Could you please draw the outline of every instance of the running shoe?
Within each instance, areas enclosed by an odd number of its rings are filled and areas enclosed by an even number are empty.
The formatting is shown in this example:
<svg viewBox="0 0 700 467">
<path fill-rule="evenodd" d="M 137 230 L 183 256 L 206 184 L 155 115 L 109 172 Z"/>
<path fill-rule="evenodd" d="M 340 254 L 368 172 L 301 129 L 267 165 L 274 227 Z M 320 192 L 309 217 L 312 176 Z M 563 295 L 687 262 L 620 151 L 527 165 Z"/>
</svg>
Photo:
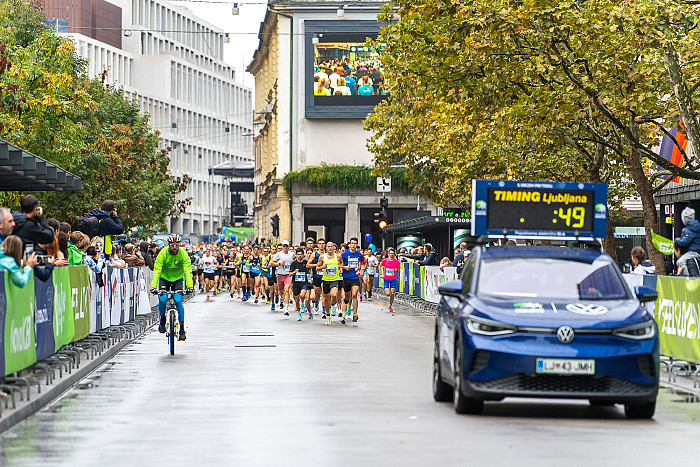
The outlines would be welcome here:
<svg viewBox="0 0 700 467">
<path fill-rule="evenodd" d="M 389 308 L 389 312 L 392 312 L 393 310 L 391 306 Z"/>
<path fill-rule="evenodd" d="M 346 315 L 347 317 L 351 316 L 352 312 L 352 307 L 348 307 L 348 309 L 346 311 Z"/>
<path fill-rule="evenodd" d="M 258 298 L 256 295 L 254 302 L 256 305 L 259 301 Z"/>
<path fill-rule="evenodd" d="M 359 318 L 358 317 L 357 313 L 354 313 L 353 316 L 353 322 L 357 322 Z"/>
<path fill-rule="evenodd" d="M 275 305 L 273 302 L 271 305 L 271 311 L 275 311 Z"/>
<path fill-rule="evenodd" d="M 206 297 L 206 300 L 209 300 L 210 298 L 210 297 L 208 294 Z"/>
<path fill-rule="evenodd" d="M 313 315 L 311 311 L 309 311 L 308 314 L 308 318 L 309 320 L 313 319 Z"/>
<path fill-rule="evenodd" d="M 284 309 L 284 303 L 283 301 L 279 303 L 279 309 L 282 310 Z"/>
<path fill-rule="evenodd" d="M 277 294 L 275 294 L 275 303 L 279 303 L 279 295 Z"/>
<path fill-rule="evenodd" d="M 338 313 L 338 317 L 343 317 L 343 313 L 341 309 Z"/>
<path fill-rule="evenodd" d="M 285 311 L 284 316 L 289 316 L 289 312 L 287 311 Z"/>
<path fill-rule="evenodd" d="M 329 325 L 330 325 L 331 321 L 331 315 L 329 314 L 326 319 L 326 323 L 324 324 Z"/>
<path fill-rule="evenodd" d="M 233 300 L 234 296 L 233 292 L 232 291 L 230 294 L 230 296 Z"/>
<path fill-rule="evenodd" d="M 302 321 L 302 315 L 300 311 L 298 314 L 297 321 Z"/>
<path fill-rule="evenodd" d="M 325 320 L 327 317 L 327 315 L 325 313 L 325 311 L 320 318 Z"/>
<path fill-rule="evenodd" d="M 346 324 L 346 322 L 345 318 L 341 318 L 341 324 Z"/>
</svg>

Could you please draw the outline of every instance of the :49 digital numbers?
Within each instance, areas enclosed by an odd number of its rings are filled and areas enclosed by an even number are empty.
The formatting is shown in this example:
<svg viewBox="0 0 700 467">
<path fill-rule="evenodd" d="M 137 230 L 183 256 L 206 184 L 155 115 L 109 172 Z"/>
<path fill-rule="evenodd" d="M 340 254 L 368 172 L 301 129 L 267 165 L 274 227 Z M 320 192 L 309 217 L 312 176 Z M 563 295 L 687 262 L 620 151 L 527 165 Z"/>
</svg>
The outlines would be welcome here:
<svg viewBox="0 0 700 467">
<path fill-rule="evenodd" d="M 552 222 L 556 224 L 559 219 L 564 220 L 566 226 L 573 228 L 580 228 L 584 226 L 585 212 L 585 208 L 581 207 L 576 207 L 574 208 L 559 208 L 554 211 L 554 215 L 558 217 L 553 218 Z"/>
</svg>

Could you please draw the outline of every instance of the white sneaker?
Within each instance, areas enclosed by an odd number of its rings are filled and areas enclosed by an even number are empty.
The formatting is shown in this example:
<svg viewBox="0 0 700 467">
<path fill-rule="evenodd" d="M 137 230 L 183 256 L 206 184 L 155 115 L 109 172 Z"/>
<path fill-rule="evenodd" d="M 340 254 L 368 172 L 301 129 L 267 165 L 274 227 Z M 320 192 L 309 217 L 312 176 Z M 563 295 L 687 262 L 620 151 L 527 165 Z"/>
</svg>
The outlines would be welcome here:
<svg viewBox="0 0 700 467">
<path fill-rule="evenodd" d="M 324 324 L 329 325 L 330 325 L 332 316 L 330 313 L 328 316 L 327 314 L 326 323 Z"/>
</svg>

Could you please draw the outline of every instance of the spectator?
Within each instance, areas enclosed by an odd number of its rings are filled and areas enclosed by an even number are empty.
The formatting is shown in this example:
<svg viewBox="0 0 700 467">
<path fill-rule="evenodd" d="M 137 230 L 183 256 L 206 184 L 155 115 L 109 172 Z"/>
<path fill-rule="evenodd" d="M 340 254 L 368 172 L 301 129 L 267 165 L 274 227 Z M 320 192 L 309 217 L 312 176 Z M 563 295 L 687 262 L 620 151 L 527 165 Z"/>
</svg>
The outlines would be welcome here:
<svg viewBox="0 0 700 467">
<path fill-rule="evenodd" d="M 69 255 L 68 250 L 69 236 L 64 232 L 59 230 L 57 237 L 58 241 L 58 246 L 63 258 L 68 259 Z"/>
<path fill-rule="evenodd" d="M 85 256 L 82 250 L 87 246 L 89 242 L 86 235 L 79 231 L 75 231 L 70 234 L 68 245 L 68 257 L 69 265 L 73 266 L 76 265 L 81 265 L 85 264 L 84 257 Z"/>
<path fill-rule="evenodd" d="M 70 224 L 66 222 L 61 222 L 59 226 L 59 231 L 62 232 L 66 233 L 69 237 L 70 235 L 72 230 Z"/>
<path fill-rule="evenodd" d="M 54 242 L 54 232 L 43 216 L 43 208 L 39 205 L 39 201 L 34 195 L 28 194 L 20 197 L 20 211 L 13 214 L 15 225 L 13 229 L 13 235 L 17 235 L 22 239 L 23 247 L 28 244 L 46 244 Z"/>
<path fill-rule="evenodd" d="M 48 262 L 56 267 L 61 267 L 70 265 L 68 261 L 64 255 L 60 250 L 57 237 L 54 237 L 52 242 L 49 243 L 39 244 L 36 250 L 38 254 L 44 254 L 49 257 Z"/>
<path fill-rule="evenodd" d="M 51 218 L 47 221 L 49 225 L 54 231 L 54 234 L 58 233 L 60 229 L 61 224 L 59 220 L 55 218 Z"/>
<path fill-rule="evenodd" d="M 685 226 L 682 230 L 681 234 L 681 238 L 676 238 L 674 244 L 681 247 L 685 247 L 692 252 L 700 253 L 700 223 L 695 218 L 695 211 L 687 206 L 681 213 L 681 220 Z"/>
<path fill-rule="evenodd" d="M 639 274 L 643 275 L 648 274 L 655 274 L 655 268 L 645 257 L 646 254 L 643 248 L 639 246 L 637 246 L 632 249 L 631 254 L 631 259 L 634 266 L 632 273 L 635 274 Z"/>
<path fill-rule="evenodd" d="M 341 92 L 341 95 L 351 95 L 351 92 L 349 88 L 346 84 L 346 80 L 344 78 L 340 77 L 337 82 L 338 84 L 335 89 L 335 92 Z"/>
<path fill-rule="evenodd" d="M 357 82 L 353 77 L 348 75 L 349 76 L 344 77 L 345 84 L 350 91 L 350 95 L 354 95 L 356 94 L 356 90 Z"/>
<path fill-rule="evenodd" d="M 334 69 L 332 74 L 328 76 L 328 80 L 330 83 L 330 87 L 332 91 L 334 93 L 338 86 L 338 81 L 341 79 L 343 70 L 342 68 L 336 68 L 338 69 Z"/>
<path fill-rule="evenodd" d="M 30 257 L 26 259 L 26 254 L 24 253 L 22 240 L 18 236 L 10 235 L 5 238 L 0 246 L 0 271 L 8 270 L 10 279 L 15 286 L 22 288 L 26 285 L 31 275 L 32 269 L 37 263 L 36 253 L 32 253 Z M 22 261 L 24 257 L 24 267 L 22 267 Z"/>
<path fill-rule="evenodd" d="M 467 258 L 470 252 L 467 248 L 467 242 L 461 242 L 459 249 L 461 250 L 459 254 L 454 258 L 453 264 L 457 269 L 457 273 L 460 274 Z"/>
<path fill-rule="evenodd" d="M 674 244 L 674 253 L 677 259 L 676 261 L 677 275 L 682 276 L 696 277 L 700 274 L 697 259 L 699 255 L 697 252 L 689 251 L 687 247 L 681 246 Z"/>
<path fill-rule="evenodd" d="M 141 255 L 145 262 L 145 264 L 149 269 L 153 270 L 154 264 L 154 259 L 149 250 L 149 243 L 145 241 L 141 241 L 139 245 Z"/>
<path fill-rule="evenodd" d="M 426 258 L 421 261 L 416 262 L 421 266 L 434 266 L 438 265 L 438 260 L 437 262 L 436 254 L 433 250 L 431 243 L 426 243 L 423 247 L 426 253 Z"/>
<path fill-rule="evenodd" d="M 124 247 L 124 252 L 120 257 L 127 265 L 127 267 L 139 267 L 145 265 L 145 260 L 138 253 L 134 251 L 134 245 L 128 242 Z"/>
<path fill-rule="evenodd" d="M 7 236 L 11 235 L 15 224 L 14 221 L 11 210 L 8 208 L 1 207 L 0 210 L 0 243 L 5 240 Z"/>
<path fill-rule="evenodd" d="M 443 267 L 448 267 L 452 266 L 452 262 L 450 261 L 448 257 L 443 257 L 441 261 L 440 262 L 440 266 Z"/>
<path fill-rule="evenodd" d="M 116 207 L 113 200 L 107 199 L 102 203 L 102 209 L 94 209 L 90 212 L 99 220 L 99 236 L 103 238 L 104 252 L 107 257 L 111 256 L 112 252 L 112 245 L 111 236 L 121 234 L 124 232 L 124 228 L 120 219 L 118 216 Z"/>
<path fill-rule="evenodd" d="M 127 266 L 126 262 L 120 258 L 121 251 L 121 247 L 117 243 L 113 243 L 111 247 L 112 249 L 112 255 L 105 255 L 107 264 L 108 264 L 114 267 L 121 268 L 126 268 Z"/>
</svg>

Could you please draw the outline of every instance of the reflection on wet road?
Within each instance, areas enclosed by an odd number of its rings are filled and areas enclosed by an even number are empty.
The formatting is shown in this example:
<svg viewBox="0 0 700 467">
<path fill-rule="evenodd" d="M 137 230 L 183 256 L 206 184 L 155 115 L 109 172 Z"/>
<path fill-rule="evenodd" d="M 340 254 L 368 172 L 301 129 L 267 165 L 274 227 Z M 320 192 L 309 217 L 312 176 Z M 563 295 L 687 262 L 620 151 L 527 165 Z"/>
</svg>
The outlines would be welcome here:
<svg viewBox="0 0 700 467">
<path fill-rule="evenodd" d="M 508 400 L 502 403 L 487 403 L 483 416 L 457 416 L 449 405 L 431 401 L 431 371 L 433 319 L 414 313 L 389 313 L 376 302 L 362 303 L 358 325 L 334 323 L 328 327 L 319 319 L 297 322 L 267 308 L 220 297 L 205 303 L 200 296 L 188 304 L 188 342 L 178 344 L 175 357 L 167 354 L 166 338 L 152 331 L 127 348 L 51 406 L 37 414 L 0 438 L 0 465 L 165 465 L 203 464 L 270 465 L 503 465 L 666 465 L 679 460 L 694 464 L 700 453 L 700 406 L 693 395 L 662 390 L 654 421 L 630 421 L 625 418 L 621 407 L 595 409 L 584 402 Z"/>
</svg>

